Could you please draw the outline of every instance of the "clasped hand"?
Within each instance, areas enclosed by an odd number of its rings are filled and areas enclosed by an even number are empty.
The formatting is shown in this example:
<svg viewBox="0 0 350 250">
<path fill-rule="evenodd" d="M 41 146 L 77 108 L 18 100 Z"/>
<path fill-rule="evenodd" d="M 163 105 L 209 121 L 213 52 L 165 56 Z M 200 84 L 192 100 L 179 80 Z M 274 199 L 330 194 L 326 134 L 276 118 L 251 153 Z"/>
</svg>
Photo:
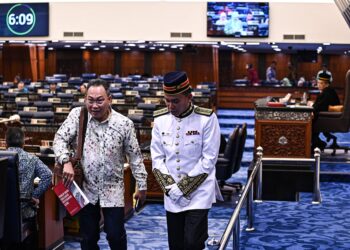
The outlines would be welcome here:
<svg viewBox="0 0 350 250">
<path fill-rule="evenodd" d="M 188 206 L 191 200 L 186 198 L 183 194 L 183 192 L 181 191 L 176 183 L 173 184 L 165 187 L 168 191 L 167 194 L 171 200 L 175 202 L 177 204 L 183 207 Z"/>
</svg>

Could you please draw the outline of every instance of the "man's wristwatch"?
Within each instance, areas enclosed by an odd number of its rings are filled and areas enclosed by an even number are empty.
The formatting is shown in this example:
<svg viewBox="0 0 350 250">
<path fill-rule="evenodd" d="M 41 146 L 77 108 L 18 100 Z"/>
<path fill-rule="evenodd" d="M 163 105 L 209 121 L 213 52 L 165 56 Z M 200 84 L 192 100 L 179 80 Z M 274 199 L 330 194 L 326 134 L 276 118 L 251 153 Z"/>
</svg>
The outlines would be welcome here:
<svg viewBox="0 0 350 250">
<path fill-rule="evenodd" d="M 63 158 L 62 161 L 62 165 L 63 165 L 69 162 L 69 156 L 68 158 L 67 156 Z"/>
</svg>

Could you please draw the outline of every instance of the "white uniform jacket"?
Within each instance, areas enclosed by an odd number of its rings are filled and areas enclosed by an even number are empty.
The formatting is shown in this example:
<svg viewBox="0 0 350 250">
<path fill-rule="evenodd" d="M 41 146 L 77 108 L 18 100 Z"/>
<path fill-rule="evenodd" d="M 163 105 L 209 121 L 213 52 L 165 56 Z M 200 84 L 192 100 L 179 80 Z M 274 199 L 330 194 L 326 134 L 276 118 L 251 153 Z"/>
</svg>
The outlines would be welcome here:
<svg viewBox="0 0 350 250">
<path fill-rule="evenodd" d="M 155 118 L 152 132 L 151 151 L 153 169 L 158 169 L 161 173 L 171 175 L 177 184 L 186 175 L 194 177 L 204 173 L 209 175 L 204 181 L 190 196 L 191 201 L 189 205 L 185 207 L 181 207 L 165 195 L 164 198 L 164 205 L 166 210 L 173 213 L 195 209 L 209 209 L 216 200 L 216 190 L 217 183 L 215 175 L 215 165 L 217 160 L 220 143 L 220 128 L 216 114 L 206 115 L 195 113 L 196 107 L 189 116 L 182 118 L 178 118 L 169 113 L 167 113 Z"/>
</svg>

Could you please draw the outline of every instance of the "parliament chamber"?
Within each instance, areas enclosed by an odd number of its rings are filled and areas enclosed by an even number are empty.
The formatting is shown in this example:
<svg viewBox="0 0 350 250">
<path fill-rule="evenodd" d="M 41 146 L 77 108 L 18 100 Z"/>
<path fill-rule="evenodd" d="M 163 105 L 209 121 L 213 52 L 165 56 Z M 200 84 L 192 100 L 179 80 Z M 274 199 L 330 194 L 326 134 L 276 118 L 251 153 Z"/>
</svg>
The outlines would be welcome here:
<svg viewBox="0 0 350 250">
<path fill-rule="evenodd" d="M 98 4 L 91 0 L 86 3 L 49 3 L 52 14 L 50 35 L 42 37 L 4 36 L 0 44 L 0 152 L 6 152 L 5 134 L 8 127 L 17 126 L 22 128 L 25 134 L 24 150 L 36 155 L 53 171 L 55 160 L 52 144 L 57 131 L 73 108 L 85 106 L 85 96 L 80 87 L 93 79 L 102 79 L 108 82 L 111 96 L 111 108 L 127 117 L 133 122 L 148 176 L 147 181 L 147 198 L 141 212 L 134 212 L 136 183 L 127 161 L 124 170 L 125 205 L 124 209 L 129 249 L 168 249 L 163 201 L 164 194 L 153 173 L 150 146 L 155 111 L 165 108 L 163 77 L 169 71 L 186 71 L 190 81 L 194 105 L 214 110 L 218 118 L 223 140 L 229 142 L 235 128 L 247 124 L 247 138 L 241 146 L 242 155 L 238 158 L 238 171 L 232 172 L 225 182 L 233 184 L 239 183 L 240 188 L 223 185 L 221 191 L 225 199 L 214 204 L 209 219 L 209 239 L 216 238 L 221 246 L 227 243 L 230 248 L 238 239 L 240 246 L 233 249 L 263 249 L 271 247 L 281 249 L 294 246 L 298 249 L 315 248 L 350 249 L 350 237 L 342 234 L 342 230 L 348 230 L 347 221 L 349 206 L 340 204 L 350 198 L 350 158 L 347 151 L 338 150 L 331 156 L 331 143 L 321 152 L 313 151 L 311 143 L 313 128 L 314 109 L 302 102 L 304 97 L 313 102 L 320 93 L 315 83 L 318 71 L 326 64 L 333 78 L 331 85 L 339 96 L 341 106 L 349 100 L 350 39 L 349 28 L 334 2 L 319 6 L 319 13 L 329 10 L 336 18 L 332 23 L 343 23 L 338 27 L 340 35 L 334 35 L 334 43 L 327 45 L 331 38 L 321 33 L 322 28 L 315 24 L 303 28 L 302 17 L 295 25 L 308 35 L 306 41 L 299 40 L 296 33 L 292 39 L 285 38 L 289 31 L 287 25 L 270 26 L 269 38 L 235 37 L 211 37 L 202 34 L 207 22 L 190 24 L 172 18 L 170 9 L 174 8 L 177 15 L 191 14 L 184 3 L 129 3 L 115 2 Z M 50 187 L 41 198 L 37 218 L 39 230 L 39 249 L 79 249 L 80 241 L 78 216 L 70 216 Z M 139 21 L 146 20 L 140 29 L 149 30 L 153 19 L 148 13 L 156 14 L 162 12 L 171 17 L 163 24 L 185 32 L 187 27 L 194 33 L 176 33 L 171 29 L 167 35 L 153 33 L 153 27 L 149 34 L 141 32 L 145 41 L 119 27 L 114 31 L 112 26 L 99 20 L 115 15 L 118 22 L 132 8 L 141 17 L 131 16 Z M 296 13 L 302 7 L 312 11 L 316 3 L 269 3 L 272 17 L 281 19 L 289 8 Z M 7 159 L 0 155 L 0 198 L 4 202 L 9 194 L 5 187 Z M 247 222 L 241 218 L 242 229 L 237 230 L 237 217 L 233 228 L 229 221 L 244 209 L 235 210 L 240 204 L 247 207 Z M 327 223 L 318 223 L 326 209 L 341 215 L 329 216 L 330 223 L 343 225 L 340 230 L 327 228 Z M 346 132 L 333 133 L 338 139 L 340 146 L 348 149 L 350 145 L 349 127 Z M 272 61 L 276 61 L 276 82 L 266 81 L 266 70 Z M 4 221 L 8 211 L 0 205 L 0 243 L 6 229 Z M 284 80 L 291 75 L 289 66 L 292 61 L 298 79 L 290 86 L 284 85 Z M 247 64 L 255 65 L 259 82 L 248 81 Z M 268 101 L 281 99 L 289 93 L 291 97 L 287 104 L 268 106 Z M 109 249 L 107 239 L 102 231 L 103 222 L 102 218 L 100 248 Z M 58 15 L 65 12 L 67 6 L 67 20 L 63 21 L 62 28 L 57 27 Z M 190 2 L 190 7 L 206 12 L 207 4 Z M 25 85 L 25 92 L 14 81 L 14 76 L 20 76 Z M 252 192 L 254 212 L 249 212 L 249 192 Z M 318 207 L 309 205 L 311 195 L 318 198 Z M 86 12 L 95 8 L 98 16 L 90 19 Z M 75 18 L 87 21 L 83 24 L 71 25 Z M 223 241 L 226 232 L 233 235 L 234 240 Z M 322 231 L 320 237 L 310 235 L 313 229 Z M 282 239 L 291 234 L 299 235 L 289 241 Z M 255 216 L 254 227 L 250 227 L 249 216 Z M 310 246 L 300 239 L 309 236 Z M 302 56 L 312 51 L 312 60 Z M 321 19 L 318 12 L 309 18 Z M 163 29 L 158 20 L 156 26 L 159 32 Z M 226 146 L 223 142 L 220 154 L 224 154 Z M 318 37 L 311 31 L 317 28 L 320 33 Z M 279 227 L 284 229 L 278 235 L 274 230 Z M 305 232 L 300 232 L 298 225 L 304 226 Z M 320 243 L 328 234 L 331 239 Z M 260 162 L 261 173 L 255 172 Z M 84 30 L 83 38 L 79 36 L 80 30 Z M 257 239 L 261 239 L 261 243 L 251 242 Z M 326 28 L 332 25 L 321 22 Z M 341 236 L 340 243 L 333 243 Z M 303 24 L 311 22 L 308 18 Z M 297 84 L 302 77 L 303 83 Z"/>
</svg>

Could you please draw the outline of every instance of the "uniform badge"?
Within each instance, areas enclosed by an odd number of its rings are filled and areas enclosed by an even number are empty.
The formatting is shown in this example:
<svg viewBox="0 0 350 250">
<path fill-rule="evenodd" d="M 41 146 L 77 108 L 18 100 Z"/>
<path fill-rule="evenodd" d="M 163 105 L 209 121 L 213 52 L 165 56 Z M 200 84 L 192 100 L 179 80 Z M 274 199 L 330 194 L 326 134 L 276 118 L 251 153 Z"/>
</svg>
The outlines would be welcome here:
<svg viewBox="0 0 350 250">
<path fill-rule="evenodd" d="M 190 130 L 192 131 L 188 131 L 187 130 L 186 135 L 190 136 L 188 135 L 200 135 L 199 131 L 195 130 Z"/>
</svg>

